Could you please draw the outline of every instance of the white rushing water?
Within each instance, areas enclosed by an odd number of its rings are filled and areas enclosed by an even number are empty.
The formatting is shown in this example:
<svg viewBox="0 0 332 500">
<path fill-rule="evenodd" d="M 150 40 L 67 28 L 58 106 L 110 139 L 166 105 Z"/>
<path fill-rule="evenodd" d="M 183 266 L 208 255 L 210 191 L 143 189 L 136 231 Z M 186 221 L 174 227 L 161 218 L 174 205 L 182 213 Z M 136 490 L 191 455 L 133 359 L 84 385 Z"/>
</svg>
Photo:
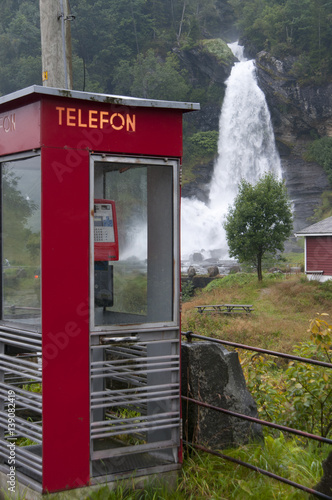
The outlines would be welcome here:
<svg viewBox="0 0 332 500">
<path fill-rule="evenodd" d="M 238 190 L 238 184 L 242 178 L 254 185 L 265 172 L 272 172 L 276 177 L 281 178 L 281 169 L 279 156 L 275 146 L 274 135 L 269 112 L 264 94 L 257 85 L 255 66 L 254 61 L 244 59 L 243 54 L 243 48 L 236 43 L 228 45 L 240 62 L 234 64 L 231 74 L 226 83 L 226 90 L 219 123 L 218 155 L 209 189 L 209 202 L 206 204 L 194 198 L 182 198 L 182 220 L 181 243 L 183 260 L 190 260 L 190 256 L 195 252 L 201 252 L 206 259 L 217 253 L 220 259 L 228 259 L 228 250 L 223 223 L 224 219 L 229 207 L 233 203 Z"/>
</svg>

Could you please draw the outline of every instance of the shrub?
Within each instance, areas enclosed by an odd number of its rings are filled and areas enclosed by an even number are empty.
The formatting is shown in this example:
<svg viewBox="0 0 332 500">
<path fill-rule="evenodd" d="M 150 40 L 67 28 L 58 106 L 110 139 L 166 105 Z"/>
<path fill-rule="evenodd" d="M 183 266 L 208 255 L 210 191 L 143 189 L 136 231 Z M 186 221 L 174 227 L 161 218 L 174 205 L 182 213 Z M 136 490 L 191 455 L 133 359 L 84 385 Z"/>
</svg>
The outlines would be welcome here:
<svg viewBox="0 0 332 500">
<path fill-rule="evenodd" d="M 183 302 L 187 302 L 194 294 L 194 286 L 192 281 L 191 280 L 187 280 L 189 281 L 182 283 L 182 298 Z"/>
<path fill-rule="evenodd" d="M 188 140 L 188 144 L 191 151 L 191 155 L 197 158 L 197 157 L 216 155 L 218 148 L 218 140 L 219 132 L 215 130 L 210 130 L 212 131 L 198 132 L 192 135 Z"/>
<path fill-rule="evenodd" d="M 248 387 L 257 403 L 258 411 L 263 419 L 327 437 L 332 431 L 331 415 L 332 411 L 332 388 L 331 377 L 326 368 L 296 361 L 289 362 L 286 370 L 278 366 L 275 361 L 260 355 L 253 355 L 245 352 L 242 357 L 241 364 L 243 365 Z M 330 350 L 332 346 L 332 326 L 324 319 L 326 315 L 322 314 L 311 320 L 309 330 L 311 339 L 306 342 L 302 342 L 294 348 L 295 355 L 305 358 L 310 358 L 331 363 L 331 357 Z"/>
<path fill-rule="evenodd" d="M 307 160 L 311 161 L 315 161 L 321 165 L 324 169 L 327 175 L 329 181 L 332 186 L 332 137 L 323 137 L 323 138 L 313 141 L 309 147 L 306 157 Z"/>
</svg>

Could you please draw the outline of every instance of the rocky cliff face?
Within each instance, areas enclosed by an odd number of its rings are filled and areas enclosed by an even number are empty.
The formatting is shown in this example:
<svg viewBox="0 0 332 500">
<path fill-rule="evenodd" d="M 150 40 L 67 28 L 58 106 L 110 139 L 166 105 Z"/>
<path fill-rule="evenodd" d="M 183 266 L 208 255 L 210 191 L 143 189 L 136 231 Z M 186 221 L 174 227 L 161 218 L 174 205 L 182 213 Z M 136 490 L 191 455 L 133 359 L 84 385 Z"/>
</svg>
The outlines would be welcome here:
<svg viewBox="0 0 332 500">
<path fill-rule="evenodd" d="M 314 139 L 328 135 L 332 137 L 332 82 L 323 86 L 306 85 L 301 87 L 290 71 L 296 59 L 289 57 L 281 61 L 276 59 L 266 52 L 261 52 L 256 55 L 256 61 L 258 82 L 266 97 L 270 111 L 277 145 L 281 159 L 285 182 L 294 208 L 294 232 L 310 224 L 315 210 L 320 204 L 322 192 L 331 189 L 323 168 L 316 163 L 305 161 L 304 155 L 310 142 Z M 206 81 L 207 88 L 212 83 L 217 86 L 220 97 L 220 102 L 204 104 L 201 111 L 188 115 L 188 124 L 202 131 L 218 129 L 221 101 L 224 94 L 225 82 L 230 73 L 232 63 L 222 64 L 213 55 L 198 51 L 179 53 L 182 63 L 191 74 L 193 81 Z M 195 179 L 183 187 L 183 196 L 194 196 L 205 202 L 207 194 L 207 187 L 213 171 L 213 161 L 208 163 L 197 165 L 194 170 Z"/>
<path fill-rule="evenodd" d="M 218 38 L 205 40 L 196 46 L 189 49 L 173 49 L 180 61 L 181 67 L 187 71 L 191 83 L 194 89 L 205 89 L 204 95 L 198 95 L 196 99 L 202 103 L 200 112 L 190 113 L 184 117 L 185 128 L 197 132 L 218 131 L 220 114 L 221 108 L 226 86 L 225 83 L 231 72 L 233 64 L 236 60 L 232 53 L 225 42 Z M 196 198 L 204 202 L 208 201 L 209 186 L 213 172 L 214 164 L 214 159 L 209 158 L 202 161 L 197 162 L 192 171 L 192 180 L 183 184 L 182 189 L 182 196 Z M 184 162 L 184 177 L 186 166 Z"/>
<path fill-rule="evenodd" d="M 258 82 L 265 94 L 271 114 L 277 144 L 281 158 L 284 176 L 289 195 L 294 204 L 294 227 L 295 231 L 300 229 L 311 223 L 309 219 L 313 216 L 315 208 L 319 205 L 322 192 L 330 188 L 326 175 L 322 167 L 315 163 L 305 161 L 304 154 L 310 142 L 315 138 L 326 136 L 332 136 L 332 84 L 327 84 L 319 87 L 312 85 L 300 86 L 295 78 L 291 73 L 291 68 L 294 62 L 293 56 L 281 61 L 276 59 L 266 52 L 259 52 L 256 57 Z"/>
</svg>

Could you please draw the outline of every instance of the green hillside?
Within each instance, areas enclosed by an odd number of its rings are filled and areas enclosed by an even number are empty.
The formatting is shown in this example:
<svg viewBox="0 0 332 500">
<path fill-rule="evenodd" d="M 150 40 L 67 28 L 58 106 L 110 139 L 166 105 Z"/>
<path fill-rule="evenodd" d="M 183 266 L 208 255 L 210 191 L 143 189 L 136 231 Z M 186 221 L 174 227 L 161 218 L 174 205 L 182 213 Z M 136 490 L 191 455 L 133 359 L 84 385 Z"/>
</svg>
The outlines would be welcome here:
<svg viewBox="0 0 332 500">
<path fill-rule="evenodd" d="M 180 66 L 177 51 L 199 46 L 202 40 L 220 38 L 232 42 L 238 33 L 252 53 L 262 50 L 271 51 L 274 56 L 298 56 L 293 62 L 295 76 L 325 79 L 330 78 L 332 70 L 332 2 L 324 0 L 223 0 L 101 0 L 92 3 L 85 0 L 71 0 L 71 9 L 75 19 L 72 23 L 72 34 L 74 61 L 74 85 L 76 89 L 112 93 L 132 94 L 140 97 L 165 98 L 165 92 L 171 99 L 192 99 L 196 83 Z M 39 3 L 34 0 L 3 0 L 0 24 L 0 94 L 6 94 L 28 85 L 41 83 L 41 71 L 39 13 Z M 171 93 L 168 83 L 171 74 L 173 83 Z"/>
</svg>

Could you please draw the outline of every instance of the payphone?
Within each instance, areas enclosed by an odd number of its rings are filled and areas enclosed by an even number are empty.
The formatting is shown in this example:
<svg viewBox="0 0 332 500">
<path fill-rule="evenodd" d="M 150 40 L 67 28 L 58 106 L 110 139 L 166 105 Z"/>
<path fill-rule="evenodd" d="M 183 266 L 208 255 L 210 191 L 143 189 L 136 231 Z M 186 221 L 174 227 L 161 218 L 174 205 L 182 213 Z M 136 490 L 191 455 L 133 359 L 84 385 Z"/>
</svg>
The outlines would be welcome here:
<svg viewBox="0 0 332 500">
<path fill-rule="evenodd" d="M 6 96 L 0 96 L 0 122 L 9 126 L 0 128 L 0 209 L 2 280 L 0 331 L 0 485 L 7 485 L 10 464 L 9 443 L 15 442 L 15 484 L 26 498 L 38 498 L 38 493 L 45 494 L 126 479 L 173 473 L 181 468 L 180 321 L 180 191 L 183 113 L 199 108 L 199 104 L 150 100 L 32 86 Z M 16 409 L 14 436 L 8 430 L 9 394 L 14 394 Z M 15 214 L 15 223 L 8 224 L 8 213 Z M 5 259 L 9 260 L 11 267 L 6 269 Z M 31 390 L 33 383 L 40 392 Z"/>
<path fill-rule="evenodd" d="M 94 201 L 94 259 L 96 261 L 111 261 L 119 259 L 119 252 L 118 239 L 117 222 L 115 205 L 115 201 L 96 199 Z"/>
<path fill-rule="evenodd" d="M 117 224 L 115 202 L 111 200 L 99 199 L 94 199 L 94 269 L 95 279 L 94 283 L 95 289 L 95 306 L 104 308 L 113 306 L 113 267 L 108 261 L 114 261 L 119 259 L 119 252 Z"/>
</svg>

